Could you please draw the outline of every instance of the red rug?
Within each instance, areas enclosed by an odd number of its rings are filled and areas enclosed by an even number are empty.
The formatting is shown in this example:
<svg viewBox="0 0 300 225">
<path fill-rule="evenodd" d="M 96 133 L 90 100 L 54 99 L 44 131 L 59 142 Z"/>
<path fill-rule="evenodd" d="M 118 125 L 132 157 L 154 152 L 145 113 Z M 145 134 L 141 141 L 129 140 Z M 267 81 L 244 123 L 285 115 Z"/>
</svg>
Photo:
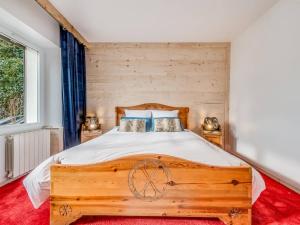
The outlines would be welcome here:
<svg viewBox="0 0 300 225">
<path fill-rule="evenodd" d="M 253 206 L 253 225 L 300 225 L 300 195 L 294 192 L 268 177 L 263 174 L 267 188 Z M 22 178 L 1 188 L 0 189 L 0 225 L 49 225 L 49 202 L 44 203 L 37 211 L 33 208 L 22 184 Z M 83 217 L 74 224 L 79 225 L 175 225 L 223 225 L 223 223 L 216 219 L 170 218 L 157 218 L 103 217 Z"/>
</svg>

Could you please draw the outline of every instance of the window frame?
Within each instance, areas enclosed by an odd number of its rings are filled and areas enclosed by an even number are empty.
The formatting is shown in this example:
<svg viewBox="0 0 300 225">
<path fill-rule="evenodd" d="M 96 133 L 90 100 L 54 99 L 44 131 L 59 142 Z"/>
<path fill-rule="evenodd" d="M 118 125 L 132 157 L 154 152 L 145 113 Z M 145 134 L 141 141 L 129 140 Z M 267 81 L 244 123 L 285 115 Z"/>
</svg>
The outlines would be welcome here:
<svg viewBox="0 0 300 225">
<path fill-rule="evenodd" d="M 30 42 L 29 42 L 16 34 L 12 32 L 7 31 L 6 29 L 0 26 L 0 35 L 7 39 L 20 45 L 25 47 L 26 52 L 26 48 L 30 48 L 36 51 L 38 55 L 37 70 L 37 118 L 37 122 L 31 123 L 27 123 L 25 122 L 21 124 L 14 124 L 0 125 L 0 131 L 8 129 L 9 130 L 17 130 L 25 128 L 29 128 L 40 127 L 42 126 L 41 117 L 41 61 L 42 63 L 41 54 L 42 50 L 38 47 Z M 24 58 L 24 118 L 26 118 L 26 95 L 27 90 L 26 77 L 26 58 Z"/>
</svg>

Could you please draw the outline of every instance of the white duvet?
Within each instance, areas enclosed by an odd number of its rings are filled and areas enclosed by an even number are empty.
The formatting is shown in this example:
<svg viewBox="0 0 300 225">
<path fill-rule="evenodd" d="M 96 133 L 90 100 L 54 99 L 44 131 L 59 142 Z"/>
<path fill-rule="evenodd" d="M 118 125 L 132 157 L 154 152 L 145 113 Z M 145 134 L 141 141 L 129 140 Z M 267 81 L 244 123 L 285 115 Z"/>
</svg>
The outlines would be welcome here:
<svg viewBox="0 0 300 225">
<path fill-rule="evenodd" d="M 219 166 L 238 166 L 245 162 L 238 158 L 211 144 L 191 131 L 177 132 L 152 132 L 140 133 L 118 132 L 116 127 L 109 132 L 97 138 L 52 156 L 42 163 L 36 168 L 24 179 L 23 183 L 27 191 L 29 197 L 34 207 L 39 208 L 42 203 L 49 197 L 50 189 L 50 166 L 55 163 L 59 162 L 63 164 L 90 164 L 114 159 L 125 156 L 137 154 L 153 153 L 164 154 L 190 160 L 196 162 Z M 263 179 L 257 171 L 253 168 L 253 181 L 252 202 L 254 203 L 265 188 L 265 184 Z"/>
</svg>

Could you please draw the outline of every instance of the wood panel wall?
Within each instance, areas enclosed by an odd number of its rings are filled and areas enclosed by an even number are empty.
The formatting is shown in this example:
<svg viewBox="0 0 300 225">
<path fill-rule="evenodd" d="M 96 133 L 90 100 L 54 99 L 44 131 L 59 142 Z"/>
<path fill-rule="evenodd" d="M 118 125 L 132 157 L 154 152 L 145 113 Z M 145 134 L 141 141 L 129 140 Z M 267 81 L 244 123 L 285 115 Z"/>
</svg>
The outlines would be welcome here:
<svg viewBox="0 0 300 225">
<path fill-rule="evenodd" d="M 186 106 L 190 107 L 189 121 L 189 128 L 194 131 L 199 132 L 200 126 L 205 116 L 215 116 L 219 119 L 226 136 L 228 128 L 228 92 L 230 43 L 98 43 L 87 49 L 86 61 L 87 65 L 87 112 L 96 112 L 103 126 L 104 132 L 112 128 L 115 124 L 115 106 L 127 106 L 145 103 L 154 102 L 174 106 Z"/>
</svg>

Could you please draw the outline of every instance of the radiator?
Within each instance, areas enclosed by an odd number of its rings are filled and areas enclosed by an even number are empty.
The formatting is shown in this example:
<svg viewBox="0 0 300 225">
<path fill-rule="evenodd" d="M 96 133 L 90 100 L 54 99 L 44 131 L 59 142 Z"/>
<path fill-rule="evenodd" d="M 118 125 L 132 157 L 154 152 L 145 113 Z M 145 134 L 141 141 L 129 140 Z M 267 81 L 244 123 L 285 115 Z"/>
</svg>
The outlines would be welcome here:
<svg viewBox="0 0 300 225">
<path fill-rule="evenodd" d="M 50 156 L 50 130 L 45 129 L 38 130 L 10 135 L 6 137 L 5 152 L 5 168 L 8 178 L 15 178 L 24 174 L 33 169 L 43 161 Z"/>
</svg>

